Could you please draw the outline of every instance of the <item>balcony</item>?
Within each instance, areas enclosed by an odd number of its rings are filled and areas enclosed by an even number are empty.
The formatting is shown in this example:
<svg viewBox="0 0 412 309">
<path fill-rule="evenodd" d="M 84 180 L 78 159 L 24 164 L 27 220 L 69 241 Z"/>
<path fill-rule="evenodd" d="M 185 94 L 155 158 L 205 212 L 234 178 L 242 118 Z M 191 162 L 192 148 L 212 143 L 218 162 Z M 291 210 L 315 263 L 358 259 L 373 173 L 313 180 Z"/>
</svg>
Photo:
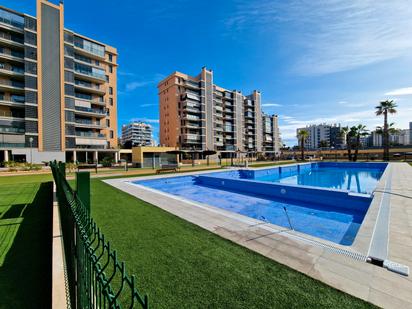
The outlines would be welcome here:
<svg viewBox="0 0 412 309">
<path fill-rule="evenodd" d="M 105 47 L 101 45 L 95 43 L 76 36 L 74 38 L 74 47 L 76 52 L 82 55 L 99 59 L 100 60 L 105 60 Z"/>
<path fill-rule="evenodd" d="M 22 63 L 24 63 L 24 53 L 1 47 L 0 48 L 0 59 L 3 59 L 17 62 Z"/>
<path fill-rule="evenodd" d="M 188 80 L 186 80 L 184 84 L 185 84 L 186 87 L 195 89 L 199 89 L 199 83 L 197 82 L 192 81 Z"/>
<path fill-rule="evenodd" d="M 200 101 L 200 95 L 198 93 L 194 93 L 192 92 L 186 91 L 186 95 L 182 98 L 186 99 L 186 98 L 197 101 Z"/>
<path fill-rule="evenodd" d="M 14 143 L 0 142 L 0 148 L 23 148 L 25 147 L 25 143 Z"/>
<path fill-rule="evenodd" d="M 245 115 L 246 118 L 254 118 L 254 117 L 253 113 L 249 112 L 246 112 Z"/>
<path fill-rule="evenodd" d="M 189 114 L 185 114 L 184 116 L 183 114 L 183 119 L 192 120 L 200 120 L 200 117 L 198 116 L 193 115 Z"/>
<path fill-rule="evenodd" d="M 1 78 L 0 79 L 0 90 L 8 90 L 6 91 L 14 90 L 24 93 L 24 89 L 25 85 L 24 82 L 17 81 Z"/>
<path fill-rule="evenodd" d="M 76 80 L 75 83 L 75 89 L 78 90 L 84 91 L 100 95 L 104 95 L 106 92 L 106 91 L 105 87 L 102 87 L 98 85 L 86 82 Z"/>
<path fill-rule="evenodd" d="M 100 118 L 106 117 L 107 113 L 108 112 L 104 109 L 91 108 L 79 106 L 75 106 L 75 110 L 77 114 L 82 114 L 87 116 L 102 117 Z"/>
<path fill-rule="evenodd" d="M 201 112 L 201 110 L 197 108 L 190 107 L 186 107 L 185 110 L 185 111 L 189 113 L 200 114 Z"/>
<path fill-rule="evenodd" d="M 0 111 L 0 118 L 14 118 L 14 120 L 24 121 L 24 113 L 22 113 L 11 111 Z"/>
<path fill-rule="evenodd" d="M 21 47 L 22 49 L 24 46 L 24 39 L 13 35 L 7 34 L 9 33 L 0 32 L 0 41 L 8 45 L 9 46 Z"/>
<path fill-rule="evenodd" d="M 105 83 L 106 81 L 106 76 L 104 70 L 98 69 L 88 66 L 77 63 L 75 63 L 75 68 L 74 73 L 76 77 L 80 77 L 91 82 L 100 83 Z"/>
<path fill-rule="evenodd" d="M 0 105 L 1 105 L 24 108 L 25 99 L 24 96 L 20 96 L 14 95 L 7 97 L 3 96 L 5 95 L 0 95 Z"/>
<path fill-rule="evenodd" d="M 75 125 L 76 127 L 91 128 L 97 128 L 101 129 L 106 127 L 103 122 L 89 120 L 83 119 L 76 119 L 75 121 Z"/>
<path fill-rule="evenodd" d="M 193 123 L 187 122 L 183 124 L 182 127 L 194 129 L 199 129 L 201 128 L 200 124 Z"/>
<path fill-rule="evenodd" d="M 99 139 L 106 139 L 106 135 L 104 134 L 93 132 L 84 132 L 78 131 L 77 133 L 76 131 L 76 136 L 79 137 L 83 137 Z"/>
<path fill-rule="evenodd" d="M 3 133 L 10 134 L 24 134 L 25 132 L 25 128 L 19 127 L 8 127 L 0 126 L 0 133 L 5 134 Z"/>
<path fill-rule="evenodd" d="M 0 63 L 0 74 L 10 76 L 20 77 L 24 77 L 24 67 L 19 67 L 13 66 L 7 63 Z"/>
<path fill-rule="evenodd" d="M 23 32 L 24 26 L 24 17 L 4 10 L 0 9 L 0 25 L 3 27 L 7 27 L 8 29 L 12 29 L 17 31 L 18 32 Z"/>
<path fill-rule="evenodd" d="M 199 102 L 195 101 L 188 100 L 184 100 L 182 103 L 184 107 L 188 107 L 199 108 L 199 109 L 201 108 L 201 104 Z"/>
<path fill-rule="evenodd" d="M 76 99 L 75 100 L 75 106 L 80 106 L 80 107 L 85 105 L 94 104 L 102 106 L 106 106 L 106 102 L 104 100 L 96 99 L 90 99 L 78 98 Z"/>
</svg>

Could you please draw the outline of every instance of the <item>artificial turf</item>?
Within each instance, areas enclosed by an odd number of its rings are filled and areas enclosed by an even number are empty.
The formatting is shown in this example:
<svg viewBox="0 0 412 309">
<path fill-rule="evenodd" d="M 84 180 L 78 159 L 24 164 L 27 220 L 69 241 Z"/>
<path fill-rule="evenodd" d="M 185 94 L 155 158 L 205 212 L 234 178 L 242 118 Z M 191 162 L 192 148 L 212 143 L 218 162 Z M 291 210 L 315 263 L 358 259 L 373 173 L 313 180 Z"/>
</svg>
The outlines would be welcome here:
<svg viewBox="0 0 412 309">
<path fill-rule="evenodd" d="M 145 202 L 139 200 L 104 183 L 100 180 L 94 179 L 92 183 L 92 215 L 119 254 L 120 259 L 126 262 L 128 272 L 137 276 L 139 291 L 148 295 L 151 308 L 338 308 L 364 308 L 372 305 L 330 287 L 320 282 L 215 235 Z"/>
<path fill-rule="evenodd" d="M 43 182 L 51 179 L 48 175 L 39 175 L 35 176 L 24 176 L 0 177 L 0 308 L 49 308 L 51 304 L 51 226 L 52 204 L 52 182 Z"/>
</svg>

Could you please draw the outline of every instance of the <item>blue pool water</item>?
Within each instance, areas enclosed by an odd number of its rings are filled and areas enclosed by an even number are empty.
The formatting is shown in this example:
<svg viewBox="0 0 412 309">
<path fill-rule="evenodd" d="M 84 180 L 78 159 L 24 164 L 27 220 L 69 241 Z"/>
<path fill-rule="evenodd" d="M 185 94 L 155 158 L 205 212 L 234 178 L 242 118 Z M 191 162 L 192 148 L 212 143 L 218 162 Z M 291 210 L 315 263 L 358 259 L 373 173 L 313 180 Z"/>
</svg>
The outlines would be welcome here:
<svg viewBox="0 0 412 309">
<path fill-rule="evenodd" d="M 272 169 L 256 170 L 234 170 L 204 174 L 197 176 L 185 176 L 137 181 L 132 182 L 141 185 L 193 201 L 203 203 L 256 219 L 269 222 L 290 229 L 289 221 L 285 213 L 286 209 L 293 227 L 297 231 L 345 245 L 351 245 L 354 240 L 372 199 L 371 195 L 354 195 L 348 192 L 349 174 L 356 172 L 357 178 L 355 187 L 349 186 L 350 190 L 365 192 L 372 192 L 387 165 L 368 166 L 364 165 L 349 166 L 345 165 L 330 166 L 326 165 L 307 164 L 298 171 L 296 166 Z M 333 179 L 331 174 L 339 175 L 339 182 Z M 324 189 L 326 188 L 342 188 L 346 190 Z M 342 170 L 354 169 L 346 173 Z M 274 175 L 283 173 L 283 177 Z"/>
<path fill-rule="evenodd" d="M 253 179 L 263 181 L 276 182 L 284 184 L 312 186 L 318 187 L 338 189 L 359 193 L 371 194 L 375 188 L 384 171 L 386 164 L 374 163 L 361 163 L 360 167 L 353 163 L 328 163 L 318 163 L 308 164 L 307 167 L 299 168 L 292 168 L 288 167 L 277 169 L 269 169 L 266 171 L 274 171 L 266 173 L 262 172 L 257 174 Z M 340 167 L 339 164 L 345 165 Z"/>
</svg>

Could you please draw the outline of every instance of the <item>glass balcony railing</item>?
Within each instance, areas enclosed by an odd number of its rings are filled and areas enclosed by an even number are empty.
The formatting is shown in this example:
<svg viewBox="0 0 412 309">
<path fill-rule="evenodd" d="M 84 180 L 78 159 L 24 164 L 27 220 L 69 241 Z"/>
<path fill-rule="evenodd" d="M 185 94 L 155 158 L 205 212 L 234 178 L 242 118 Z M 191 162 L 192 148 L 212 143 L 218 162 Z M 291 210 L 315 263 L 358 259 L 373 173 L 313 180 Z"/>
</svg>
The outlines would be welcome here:
<svg viewBox="0 0 412 309">
<path fill-rule="evenodd" d="M 9 33 L 0 32 L 0 38 L 15 42 L 17 43 L 24 44 L 24 39 L 13 35 L 7 34 Z"/>
<path fill-rule="evenodd" d="M 96 126 L 100 126 L 101 124 L 101 122 L 99 122 L 83 119 L 75 119 L 75 123 L 80 124 L 91 125 Z"/>
<path fill-rule="evenodd" d="M 0 133 L 25 133 L 25 129 L 24 128 L 16 127 L 0 127 Z"/>
<path fill-rule="evenodd" d="M 0 117 L 7 117 L 20 118 L 24 118 L 24 114 L 10 111 L 0 111 Z"/>
<path fill-rule="evenodd" d="M 24 28 L 24 17 L 21 16 L 4 10 L 0 9 L 0 22 L 7 24 L 11 26 L 16 27 L 22 29 Z"/>
<path fill-rule="evenodd" d="M 10 86 L 18 88 L 24 88 L 24 82 L 15 81 L 11 80 L 4 79 L 0 79 L 0 85 Z"/>
<path fill-rule="evenodd" d="M 6 143 L 0 142 L 0 147 L 7 148 L 16 148 L 25 147 L 25 143 Z"/>
<path fill-rule="evenodd" d="M 85 65 L 79 64 L 80 63 L 75 63 L 75 72 L 97 78 L 105 80 L 106 78 L 106 76 L 104 70 L 99 69 Z"/>
<path fill-rule="evenodd" d="M 106 111 L 101 109 L 94 108 L 90 108 L 86 107 L 77 106 L 76 105 L 75 110 L 87 112 L 91 113 L 102 114 L 102 115 L 106 114 Z"/>
<path fill-rule="evenodd" d="M 105 52 L 105 47 L 97 44 L 78 37 L 74 37 L 74 44 L 75 46 L 84 50 L 89 53 L 93 54 L 102 58 L 104 58 Z"/>
<path fill-rule="evenodd" d="M 19 52 L 12 50 L 0 47 L 0 54 L 8 56 L 10 56 L 18 58 L 24 58 L 24 53 Z"/>
<path fill-rule="evenodd" d="M 97 90 L 102 90 L 103 92 L 103 87 L 102 89 L 99 85 L 91 84 L 93 83 L 89 83 L 82 81 L 80 81 L 76 80 L 75 82 L 75 86 L 76 85 L 80 87 L 84 87 Z"/>
<path fill-rule="evenodd" d="M 106 138 L 106 135 L 104 134 L 93 132 L 76 132 L 76 136 L 80 137 L 93 138 Z"/>
</svg>

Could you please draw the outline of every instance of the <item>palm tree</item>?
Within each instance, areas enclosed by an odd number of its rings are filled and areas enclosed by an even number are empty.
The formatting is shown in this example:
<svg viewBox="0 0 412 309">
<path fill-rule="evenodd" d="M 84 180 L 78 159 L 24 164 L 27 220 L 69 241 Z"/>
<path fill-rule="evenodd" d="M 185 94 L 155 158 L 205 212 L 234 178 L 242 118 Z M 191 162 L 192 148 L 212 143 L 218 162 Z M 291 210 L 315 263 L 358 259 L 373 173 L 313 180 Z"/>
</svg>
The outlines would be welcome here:
<svg viewBox="0 0 412 309">
<path fill-rule="evenodd" d="M 301 153 L 301 160 L 304 161 L 304 147 L 306 139 L 309 137 L 309 132 L 306 130 L 299 130 L 297 136 L 298 140 L 300 141 Z"/>
<path fill-rule="evenodd" d="M 328 141 L 324 140 L 321 140 L 319 143 L 319 147 L 321 148 L 325 148 L 329 147 Z"/>
<path fill-rule="evenodd" d="M 397 104 L 392 100 L 387 100 L 385 101 L 381 101 L 378 106 L 374 107 L 376 108 L 376 115 L 379 116 L 383 115 L 384 116 L 383 137 L 383 144 L 384 150 L 383 157 L 384 161 L 389 161 L 389 137 L 388 114 L 394 114 L 397 112 L 396 107 L 397 109 Z"/>
<path fill-rule="evenodd" d="M 352 141 L 353 133 L 354 133 L 347 125 L 346 127 L 342 127 L 341 132 L 341 134 L 345 139 L 348 155 L 348 160 L 351 161 L 352 161 L 352 153 L 351 155 Z"/>
<path fill-rule="evenodd" d="M 369 133 L 365 125 L 360 124 L 351 128 L 351 131 L 353 131 L 355 139 L 356 139 L 355 146 L 355 153 L 353 159 L 354 163 L 355 162 L 357 161 L 358 153 L 360 145 L 360 141 L 361 137 L 367 136 Z"/>
</svg>

